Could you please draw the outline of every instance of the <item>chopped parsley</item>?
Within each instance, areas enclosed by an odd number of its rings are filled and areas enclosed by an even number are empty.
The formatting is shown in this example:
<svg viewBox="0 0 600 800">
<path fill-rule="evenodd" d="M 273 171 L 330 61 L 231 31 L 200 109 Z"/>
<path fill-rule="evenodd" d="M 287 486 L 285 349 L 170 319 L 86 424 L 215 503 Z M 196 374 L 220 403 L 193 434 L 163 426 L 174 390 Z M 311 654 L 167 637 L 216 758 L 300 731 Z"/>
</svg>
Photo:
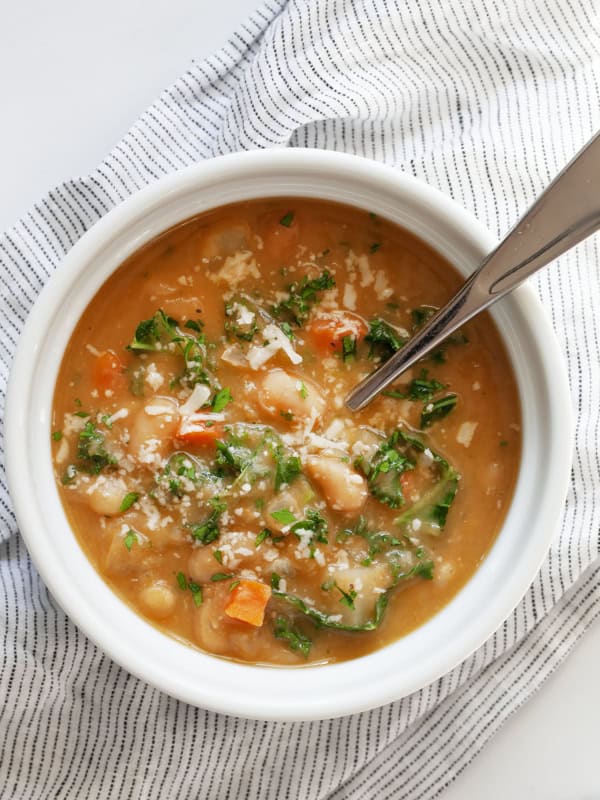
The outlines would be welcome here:
<svg viewBox="0 0 600 800">
<path fill-rule="evenodd" d="M 421 414 L 420 424 L 421 430 L 429 427 L 435 422 L 447 416 L 456 406 L 458 398 L 456 394 L 449 394 L 435 401 L 427 403 Z"/>
<path fill-rule="evenodd" d="M 296 522 L 296 518 L 294 514 L 288 509 L 282 509 L 271 512 L 271 517 L 284 526 L 292 524 Z"/>
<path fill-rule="evenodd" d="M 133 339 L 126 348 L 136 353 L 156 352 L 164 350 L 177 352 L 183 357 L 185 368 L 183 374 L 174 380 L 174 385 L 179 384 L 192 387 L 199 383 L 210 385 L 211 381 L 205 366 L 207 350 L 204 334 L 197 330 L 201 328 L 199 323 L 186 323 L 185 328 L 193 330 L 194 334 L 186 332 L 180 328 L 177 320 L 168 315 L 160 308 L 150 319 L 143 320 L 138 324 Z"/>
<path fill-rule="evenodd" d="M 348 607 L 349 609 L 354 610 L 354 601 L 358 594 L 351 584 L 348 591 L 343 590 L 336 582 L 334 587 L 341 593 L 340 602 Z"/>
<path fill-rule="evenodd" d="M 179 587 L 182 591 L 186 591 L 189 589 L 192 595 L 193 601 L 196 607 L 199 607 L 203 601 L 202 587 L 190 579 L 187 579 L 182 571 L 176 573 L 176 579 Z"/>
<path fill-rule="evenodd" d="M 396 391 L 394 390 L 382 393 L 386 396 L 401 399 L 430 401 L 436 393 L 445 389 L 446 385 L 432 378 L 428 378 L 428 369 L 422 369 L 419 377 L 413 379 L 409 384 L 405 392 Z"/>
<path fill-rule="evenodd" d="M 310 639 L 297 628 L 293 626 L 288 619 L 282 616 L 278 616 L 275 621 L 274 630 L 274 634 L 275 638 L 286 641 L 289 647 L 292 651 L 301 653 L 306 659 L 309 655 L 312 643 Z"/>
<path fill-rule="evenodd" d="M 281 578 L 277 573 L 273 572 L 272 572 L 270 581 L 272 589 L 277 590 L 278 590 L 280 586 Z"/>
<path fill-rule="evenodd" d="M 229 388 L 223 388 L 217 392 L 212 401 L 212 410 L 216 413 L 221 412 L 228 404 L 233 399 Z"/>
<path fill-rule="evenodd" d="M 136 541 L 137 543 L 137 536 L 135 532 L 131 529 L 129 529 L 126 534 L 124 538 L 124 545 L 129 552 Z"/>
<path fill-rule="evenodd" d="M 283 216 L 279 221 L 279 224 L 285 227 L 289 228 L 293 222 L 294 216 L 294 212 L 290 211 Z"/>
<path fill-rule="evenodd" d="M 301 326 L 307 318 L 314 303 L 318 301 L 320 292 L 335 287 L 335 280 L 328 270 L 324 270 L 317 278 L 311 279 L 306 276 L 299 280 L 287 285 L 288 297 L 273 308 L 273 313 L 279 317 L 289 316 L 296 325 Z"/>
<path fill-rule="evenodd" d="M 374 318 L 369 323 L 369 330 L 365 337 L 365 341 L 370 344 L 369 357 L 379 356 L 382 360 L 386 360 L 398 350 L 406 343 L 406 339 L 402 337 L 396 329 L 384 320 L 380 318 Z"/>
<path fill-rule="evenodd" d="M 128 492 L 124 497 L 120 505 L 119 510 L 120 512 L 124 512 L 130 509 L 133 504 L 138 500 L 139 494 L 135 492 Z"/>
<path fill-rule="evenodd" d="M 347 335 L 342 338 L 342 358 L 344 362 L 352 361 L 356 355 L 357 349 L 357 342 L 356 337 L 351 335 Z"/>
<path fill-rule="evenodd" d="M 300 459 L 297 455 L 289 455 L 284 452 L 282 448 L 276 448 L 274 455 L 276 460 L 275 483 L 275 491 L 278 492 L 282 486 L 291 484 L 292 482 L 302 471 Z"/>
<path fill-rule="evenodd" d="M 180 589 L 184 591 L 187 590 L 188 586 L 187 581 L 183 572 L 179 571 L 176 575 L 176 579 Z"/>
<path fill-rule="evenodd" d="M 307 398 L 309 393 L 308 392 L 307 388 L 304 382 L 300 382 L 300 385 L 299 392 L 302 399 L 306 399 Z"/>
<path fill-rule="evenodd" d="M 223 555 L 222 551 L 217 549 L 218 550 L 213 551 L 213 555 L 217 562 L 222 565 L 223 563 Z"/>
<path fill-rule="evenodd" d="M 52 433 L 52 439 L 55 441 L 59 441 L 62 439 L 63 435 L 62 431 L 57 430 Z"/>
<path fill-rule="evenodd" d="M 79 466 L 89 473 L 98 475 L 104 468 L 116 465 L 116 459 L 108 451 L 105 446 L 105 435 L 89 420 L 79 434 L 77 453 L 79 460 Z"/>
<path fill-rule="evenodd" d="M 328 544 L 328 526 L 327 521 L 319 511 L 315 509 L 307 509 L 305 518 L 294 523 L 289 531 L 294 534 L 301 540 L 300 532 L 312 532 L 309 544 L 311 547 L 315 542 Z M 311 557 L 314 555 L 311 550 Z"/>
<path fill-rule="evenodd" d="M 211 543 L 216 540 L 219 536 L 220 531 L 219 526 L 219 519 L 226 507 L 224 503 L 217 498 L 212 498 L 210 502 L 213 507 L 213 509 L 209 516 L 201 523 L 192 527 L 191 534 L 193 539 L 205 545 Z"/>
<path fill-rule="evenodd" d="M 233 577 L 232 573 L 217 572 L 213 574 L 210 578 L 211 582 L 220 582 L 229 579 Z"/>
</svg>

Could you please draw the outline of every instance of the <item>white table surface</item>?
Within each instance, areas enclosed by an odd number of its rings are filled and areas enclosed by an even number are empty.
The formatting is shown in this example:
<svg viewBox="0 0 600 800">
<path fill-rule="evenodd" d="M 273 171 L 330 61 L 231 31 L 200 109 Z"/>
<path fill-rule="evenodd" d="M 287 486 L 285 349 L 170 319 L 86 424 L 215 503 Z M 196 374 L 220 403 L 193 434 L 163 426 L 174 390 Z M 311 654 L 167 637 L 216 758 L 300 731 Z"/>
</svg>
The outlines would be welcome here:
<svg viewBox="0 0 600 800">
<path fill-rule="evenodd" d="M 156 95 L 185 69 L 192 57 L 203 57 L 216 49 L 241 20 L 256 6 L 256 0 L 225 0 L 217 4 L 192 0 L 103 0 L 102 4 L 68 0 L 13 2 L 0 3 L 0 231 L 6 228 L 55 183 L 91 170 Z M 483 752 L 443 795 L 445 800 L 505 800 L 597 800 L 600 796 L 600 620 L 539 693 L 505 725 Z"/>
</svg>

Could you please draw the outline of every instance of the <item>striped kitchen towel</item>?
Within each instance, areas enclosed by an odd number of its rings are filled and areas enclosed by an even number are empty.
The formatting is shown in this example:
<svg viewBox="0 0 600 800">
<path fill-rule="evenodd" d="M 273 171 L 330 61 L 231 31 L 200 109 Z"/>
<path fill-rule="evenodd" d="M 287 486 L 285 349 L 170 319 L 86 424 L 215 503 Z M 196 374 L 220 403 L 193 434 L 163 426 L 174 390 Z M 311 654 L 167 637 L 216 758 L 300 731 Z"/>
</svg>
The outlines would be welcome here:
<svg viewBox="0 0 600 800">
<path fill-rule="evenodd" d="M 75 241 L 116 203 L 157 177 L 202 159 L 245 148 L 299 146 L 346 150 L 386 162 L 440 188 L 501 235 L 600 124 L 600 33 L 597 0 L 267 0 L 216 55 L 194 65 L 150 108 L 91 175 L 56 187 L 0 239 L 0 393 L 3 399 L 8 371 L 22 324 L 41 287 Z M 0 679 L 0 797 L 5 798 L 337 798 L 426 798 L 436 796 L 475 756 L 506 718 L 540 686 L 600 610 L 600 466 L 598 462 L 600 419 L 599 325 L 600 291 L 598 239 L 590 239 L 534 281 L 565 350 L 577 419 L 577 439 L 571 486 L 560 531 L 535 582 L 517 609 L 489 641 L 449 675 L 402 701 L 360 715 L 310 724 L 262 723 L 221 716 L 182 704 L 141 683 L 111 662 L 63 615 L 36 574 L 17 530 L 4 477 L 0 475 L 0 606 L 3 619 Z"/>
</svg>

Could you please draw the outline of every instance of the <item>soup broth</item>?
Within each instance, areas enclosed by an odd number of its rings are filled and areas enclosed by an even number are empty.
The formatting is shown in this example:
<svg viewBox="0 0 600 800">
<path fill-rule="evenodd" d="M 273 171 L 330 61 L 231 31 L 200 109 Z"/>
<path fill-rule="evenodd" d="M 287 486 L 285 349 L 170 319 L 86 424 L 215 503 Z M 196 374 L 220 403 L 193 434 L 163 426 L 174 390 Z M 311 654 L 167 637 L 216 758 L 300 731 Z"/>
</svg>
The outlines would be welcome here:
<svg viewBox="0 0 600 800">
<path fill-rule="evenodd" d="M 416 237 L 372 213 L 312 199 L 280 198 L 239 203 L 199 215 L 162 234 L 128 259 L 101 288 L 84 313 L 69 342 L 56 384 L 52 438 L 55 473 L 65 511 L 84 552 L 109 586 L 139 614 L 171 636 L 219 656 L 257 663 L 292 665 L 349 659 L 380 648 L 424 623 L 458 592 L 484 558 L 505 517 L 517 476 L 520 451 L 520 411 L 516 386 L 505 349 L 489 315 L 480 315 L 361 412 L 351 413 L 343 404 L 348 391 L 403 344 L 458 287 L 462 279 L 446 261 Z"/>
</svg>

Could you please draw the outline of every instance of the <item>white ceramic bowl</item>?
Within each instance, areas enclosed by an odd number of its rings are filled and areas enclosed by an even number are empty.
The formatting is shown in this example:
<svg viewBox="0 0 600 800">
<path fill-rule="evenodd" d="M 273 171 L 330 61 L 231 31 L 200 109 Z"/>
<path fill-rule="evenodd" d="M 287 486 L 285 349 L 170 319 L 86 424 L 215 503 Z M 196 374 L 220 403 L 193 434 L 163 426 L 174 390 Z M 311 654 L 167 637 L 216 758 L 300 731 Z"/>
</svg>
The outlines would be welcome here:
<svg viewBox="0 0 600 800">
<path fill-rule="evenodd" d="M 277 196 L 315 196 L 354 205 L 378 213 L 416 233 L 468 275 L 496 241 L 474 218 L 436 190 L 391 168 L 357 157 L 323 151 L 288 149 L 235 154 L 202 163 L 157 181 L 110 212 L 77 242 L 42 292 L 26 324 L 13 366 L 6 405 L 5 429 L 8 478 L 19 526 L 40 574 L 59 604 L 95 643 L 127 670 L 175 697 L 204 708 L 246 717 L 282 720 L 308 720 L 348 714 L 393 701 L 428 684 L 458 664 L 489 637 L 512 611 L 534 578 L 559 522 L 567 487 L 571 458 L 572 422 L 566 374 L 554 334 L 532 289 L 523 287 L 496 306 L 492 312 L 507 347 L 518 381 L 523 417 L 523 455 L 515 496 L 500 535 L 479 570 L 452 602 L 419 629 L 375 653 L 344 663 L 295 669 L 259 667 L 230 662 L 194 650 L 166 636 L 141 619 L 108 588 L 82 552 L 67 522 L 53 478 L 50 429 L 54 384 L 64 349 L 83 310 L 110 274 L 134 251 L 170 226 L 204 210 L 242 199 Z"/>
</svg>

